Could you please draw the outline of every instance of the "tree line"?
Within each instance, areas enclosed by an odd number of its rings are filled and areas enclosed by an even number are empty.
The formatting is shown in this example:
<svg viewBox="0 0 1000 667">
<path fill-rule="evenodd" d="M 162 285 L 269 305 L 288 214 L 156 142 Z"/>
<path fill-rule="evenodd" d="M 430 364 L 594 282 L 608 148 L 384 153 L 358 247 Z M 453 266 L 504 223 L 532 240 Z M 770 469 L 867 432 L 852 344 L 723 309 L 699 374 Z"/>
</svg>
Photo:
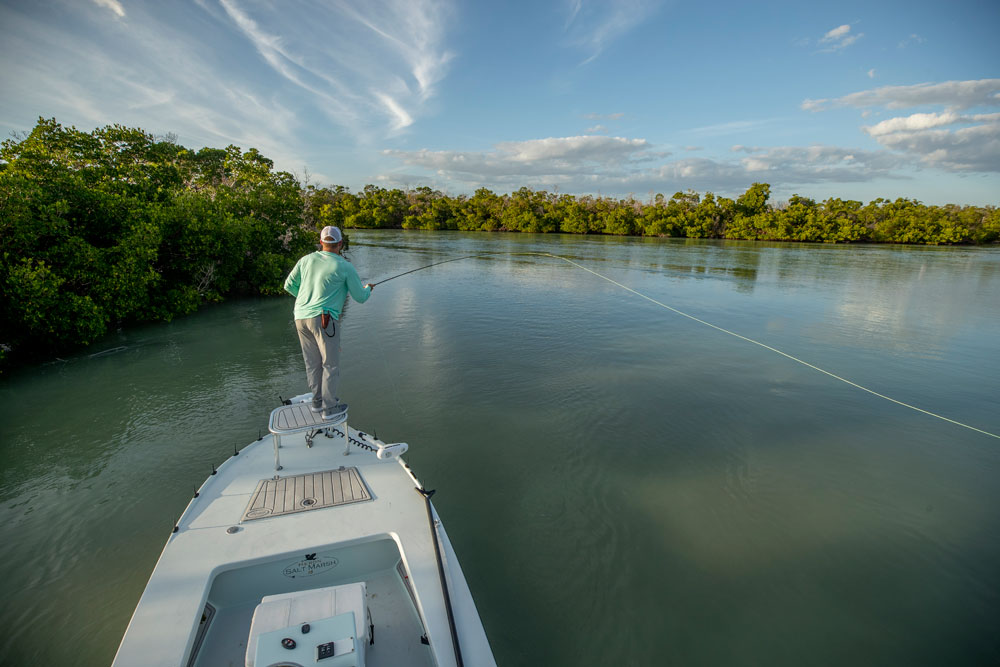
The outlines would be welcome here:
<svg viewBox="0 0 1000 667">
<path fill-rule="evenodd" d="M 925 244 L 985 244 L 1000 241 L 1000 210 L 992 206 L 929 206 L 912 199 L 876 199 L 865 205 L 860 201 L 831 198 L 821 202 L 797 195 L 778 205 L 770 204 L 770 184 L 756 182 L 735 200 L 708 192 L 702 196 L 694 191 L 678 192 L 668 199 L 661 193 L 643 203 L 632 197 L 623 199 L 551 193 L 524 187 L 510 194 L 497 194 L 483 187 L 470 196 L 450 196 L 425 186 L 404 191 L 368 185 L 357 194 L 342 186 L 306 189 L 306 205 L 311 219 L 348 228 L 397 228 L 406 229 L 631 235 L 754 240 L 845 243 L 858 242 Z"/>
<path fill-rule="evenodd" d="M 798 241 L 918 243 L 996 243 L 1000 238 L 1000 210 L 994 207 L 927 206 L 910 199 L 859 201 L 832 199 L 820 202 L 796 195 L 783 205 L 771 205 L 769 184 L 756 183 L 736 199 L 688 191 L 665 198 L 661 193 L 644 203 L 632 198 L 580 197 L 523 188 L 506 195 L 481 188 L 471 196 L 450 196 L 430 188 L 390 189 L 369 185 L 357 194 L 342 186 L 321 187 L 306 185 L 254 149 L 243 151 L 239 147 L 187 149 L 168 137 L 156 137 L 140 129 L 113 125 L 87 132 L 60 125 L 55 119 L 40 119 L 30 134 L 3 141 L 0 151 L 0 366 L 56 355 L 94 341 L 116 327 L 129 322 L 167 320 L 233 294 L 277 294 L 294 261 L 315 247 L 316 231 L 322 227 L 544 232 Z"/>
</svg>

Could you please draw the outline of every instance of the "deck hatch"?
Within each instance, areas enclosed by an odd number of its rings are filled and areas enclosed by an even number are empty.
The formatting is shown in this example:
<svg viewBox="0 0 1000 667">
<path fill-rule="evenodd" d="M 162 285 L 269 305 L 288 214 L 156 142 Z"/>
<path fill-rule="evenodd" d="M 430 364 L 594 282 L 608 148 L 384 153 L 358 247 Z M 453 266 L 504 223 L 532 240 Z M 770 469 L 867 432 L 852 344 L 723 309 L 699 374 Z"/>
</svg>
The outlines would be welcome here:
<svg viewBox="0 0 1000 667">
<path fill-rule="evenodd" d="M 260 480 L 242 517 L 243 521 L 277 516 L 335 506 L 367 501 L 372 499 L 357 467 L 346 467 L 341 469 L 264 480 Z"/>
</svg>

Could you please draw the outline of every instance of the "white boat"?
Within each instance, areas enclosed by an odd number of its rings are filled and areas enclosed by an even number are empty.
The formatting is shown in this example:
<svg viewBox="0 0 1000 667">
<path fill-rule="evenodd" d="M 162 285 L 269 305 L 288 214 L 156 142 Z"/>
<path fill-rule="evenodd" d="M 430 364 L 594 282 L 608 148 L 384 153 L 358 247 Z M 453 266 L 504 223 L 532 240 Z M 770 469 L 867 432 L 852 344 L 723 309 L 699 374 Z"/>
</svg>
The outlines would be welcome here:
<svg viewBox="0 0 1000 667">
<path fill-rule="evenodd" d="M 309 394 L 297 397 L 270 414 L 269 435 L 249 445 L 220 466 L 195 494 L 170 536 L 133 615 L 112 667 L 320 666 L 324 667 L 495 666 L 495 660 L 456 554 L 426 492 L 400 456 L 408 449 L 405 443 L 386 444 L 372 436 L 349 428 L 345 416 L 327 422 L 308 408 Z"/>
</svg>

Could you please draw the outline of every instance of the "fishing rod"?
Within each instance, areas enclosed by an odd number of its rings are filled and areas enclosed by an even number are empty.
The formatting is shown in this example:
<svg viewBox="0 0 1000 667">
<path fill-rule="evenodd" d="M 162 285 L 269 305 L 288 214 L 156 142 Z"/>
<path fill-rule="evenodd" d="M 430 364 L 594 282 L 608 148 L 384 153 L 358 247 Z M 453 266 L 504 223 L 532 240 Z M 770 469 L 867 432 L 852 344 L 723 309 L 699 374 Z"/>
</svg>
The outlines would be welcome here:
<svg viewBox="0 0 1000 667">
<path fill-rule="evenodd" d="M 482 256 L 490 253 L 477 253 L 477 254 L 460 257 L 433 263 L 410 270 L 391 277 L 371 284 L 372 286 L 376 286 L 397 278 L 428 268 L 442 264 L 469 258 Z"/>
<path fill-rule="evenodd" d="M 549 253 L 529 252 L 511 252 L 485 251 L 479 253 L 441 261 L 419 267 L 377 282 L 371 284 L 375 286 L 405 275 L 428 268 L 442 264 L 470 258 L 501 254 L 531 256 L 544 256 L 565 259 Z"/>
</svg>

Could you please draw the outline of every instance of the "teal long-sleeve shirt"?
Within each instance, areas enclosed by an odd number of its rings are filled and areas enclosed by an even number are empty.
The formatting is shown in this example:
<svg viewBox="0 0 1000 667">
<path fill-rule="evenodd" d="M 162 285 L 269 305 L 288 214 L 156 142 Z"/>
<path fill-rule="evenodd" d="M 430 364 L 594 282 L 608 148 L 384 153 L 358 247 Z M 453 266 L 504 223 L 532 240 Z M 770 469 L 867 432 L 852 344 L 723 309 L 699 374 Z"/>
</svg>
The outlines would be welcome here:
<svg viewBox="0 0 1000 667">
<path fill-rule="evenodd" d="M 370 296 L 371 288 L 362 286 L 356 270 L 351 263 L 336 253 L 324 251 L 317 251 L 301 258 L 287 277 L 284 286 L 285 290 L 295 296 L 294 319 L 308 319 L 327 312 L 339 321 L 348 293 L 357 303 L 364 303 Z"/>
</svg>

